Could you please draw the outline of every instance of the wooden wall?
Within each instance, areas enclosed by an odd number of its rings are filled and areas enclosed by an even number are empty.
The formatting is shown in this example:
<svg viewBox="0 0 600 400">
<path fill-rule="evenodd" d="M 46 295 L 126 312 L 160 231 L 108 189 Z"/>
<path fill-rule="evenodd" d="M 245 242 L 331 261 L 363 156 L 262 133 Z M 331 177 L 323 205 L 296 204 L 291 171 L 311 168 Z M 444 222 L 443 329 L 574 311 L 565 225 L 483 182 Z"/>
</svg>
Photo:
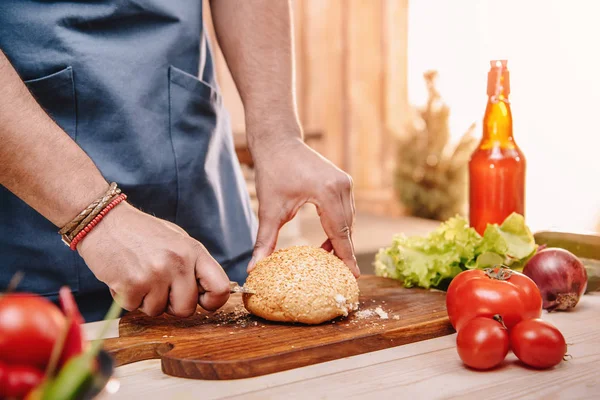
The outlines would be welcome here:
<svg viewBox="0 0 600 400">
<path fill-rule="evenodd" d="M 305 130 L 323 132 L 322 142 L 314 146 L 318 151 L 352 176 L 355 183 L 355 199 L 358 210 L 378 214 L 399 214 L 401 210 L 394 196 L 392 177 L 396 154 L 392 138 L 402 135 L 407 113 L 407 28 L 408 0 L 292 0 L 295 42 L 297 99 L 301 121 Z M 243 107 L 224 60 L 217 46 L 214 42 L 218 77 L 225 103 L 231 114 L 234 133 L 244 133 Z"/>
</svg>

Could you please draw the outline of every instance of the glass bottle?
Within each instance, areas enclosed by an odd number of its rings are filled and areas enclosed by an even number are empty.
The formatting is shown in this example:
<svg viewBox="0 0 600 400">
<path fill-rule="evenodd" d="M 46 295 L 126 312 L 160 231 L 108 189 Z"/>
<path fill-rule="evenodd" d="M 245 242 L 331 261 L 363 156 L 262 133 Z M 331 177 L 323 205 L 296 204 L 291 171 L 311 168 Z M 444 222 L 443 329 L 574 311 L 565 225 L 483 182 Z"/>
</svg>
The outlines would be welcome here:
<svg viewBox="0 0 600 400">
<path fill-rule="evenodd" d="M 483 122 L 483 135 L 478 147 L 473 153 L 469 162 L 469 211 L 470 225 L 479 233 L 483 235 L 488 223 L 502 223 L 506 217 L 515 212 L 524 216 L 525 202 L 525 184 L 526 162 L 524 155 L 515 142 L 513 135 L 512 114 L 509 100 L 510 86 L 509 73 L 506 60 L 493 60 L 488 75 L 487 93 L 488 100 Z"/>
</svg>

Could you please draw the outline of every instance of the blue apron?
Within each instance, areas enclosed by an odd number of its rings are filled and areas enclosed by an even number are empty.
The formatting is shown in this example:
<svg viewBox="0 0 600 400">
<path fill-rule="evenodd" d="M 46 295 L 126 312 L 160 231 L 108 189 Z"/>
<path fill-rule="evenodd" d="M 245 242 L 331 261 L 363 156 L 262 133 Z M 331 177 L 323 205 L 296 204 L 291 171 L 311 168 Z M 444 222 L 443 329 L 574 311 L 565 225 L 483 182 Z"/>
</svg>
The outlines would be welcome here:
<svg viewBox="0 0 600 400">
<path fill-rule="evenodd" d="M 1 0 L 0 5 L 0 46 L 39 103 L 57 123 L 93 160 L 107 180 L 117 182 L 133 205 L 144 211 L 177 224 L 202 243 L 223 267 L 231 279 L 242 283 L 254 243 L 256 222 L 234 149 L 229 121 L 215 78 L 210 49 L 202 24 L 202 0 L 61 1 Z M 25 276 L 18 289 L 44 295 L 54 300 L 61 285 L 70 285 L 87 321 L 100 319 L 112 301 L 106 285 L 96 279 L 78 254 L 69 250 L 61 241 L 55 226 L 7 190 L 0 186 L 0 288 L 5 287 L 15 272 L 24 270 Z M 24 154 L 22 162 L 29 162 Z"/>
</svg>

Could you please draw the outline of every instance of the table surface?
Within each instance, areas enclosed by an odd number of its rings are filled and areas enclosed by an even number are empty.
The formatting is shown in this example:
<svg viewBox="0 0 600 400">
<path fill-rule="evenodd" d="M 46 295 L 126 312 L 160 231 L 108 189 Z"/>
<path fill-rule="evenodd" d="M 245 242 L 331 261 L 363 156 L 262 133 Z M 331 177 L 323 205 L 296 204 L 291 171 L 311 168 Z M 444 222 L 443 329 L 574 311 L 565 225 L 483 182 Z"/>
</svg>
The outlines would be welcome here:
<svg viewBox="0 0 600 400">
<path fill-rule="evenodd" d="M 255 378 L 225 381 L 204 381 L 170 377 L 161 372 L 159 360 L 149 360 L 116 368 L 116 379 L 120 386 L 116 393 L 102 396 L 105 400 L 128 399 L 197 399 L 236 398 L 243 399 L 314 398 L 419 398 L 528 399 L 600 399 L 600 293 L 585 295 L 576 308 L 569 312 L 544 313 L 542 318 L 555 324 L 565 336 L 572 359 L 550 370 L 538 371 L 526 368 L 519 364 L 511 352 L 502 366 L 493 371 L 478 372 L 466 369 L 461 363 L 455 349 L 455 334 L 352 357 Z M 85 324 L 88 337 L 97 338 L 100 323 Z M 107 337 L 117 336 L 117 321 L 112 321 Z"/>
</svg>

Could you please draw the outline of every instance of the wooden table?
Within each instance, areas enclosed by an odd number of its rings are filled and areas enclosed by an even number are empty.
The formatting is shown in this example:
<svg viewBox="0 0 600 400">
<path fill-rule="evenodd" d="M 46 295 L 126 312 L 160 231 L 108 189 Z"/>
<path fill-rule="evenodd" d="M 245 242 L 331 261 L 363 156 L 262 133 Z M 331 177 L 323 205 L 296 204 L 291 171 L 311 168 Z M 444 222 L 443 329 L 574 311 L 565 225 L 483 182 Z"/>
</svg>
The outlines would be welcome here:
<svg viewBox="0 0 600 400">
<path fill-rule="evenodd" d="M 224 398 L 247 399 L 344 398 L 389 398 L 424 399 L 445 398 L 481 399 L 600 399 L 600 293 L 586 295 L 574 311 L 559 313 L 544 313 L 543 318 L 555 324 L 566 337 L 572 359 L 549 371 L 536 371 L 522 367 L 511 352 L 502 368 L 488 372 L 474 372 L 463 367 L 455 350 L 455 334 L 439 338 L 261 377 L 231 381 L 199 381 L 171 377 L 162 374 L 159 360 L 145 361 L 117 368 L 116 374 L 120 387 L 116 394 L 106 395 L 101 399 L 209 399 Z M 85 324 L 89 337 L 96 337 L 100 323 Z M 117 321 L 113 321 L 109 337 L 117 335 Z"/>
<path fill-rule="evenodd" d="M 448 336 L 256 378 L 231 381 L 198 381 L 171 377 L 162 374 L 159 360 L 145 361 L 117 368 L 116 375 L 121 387 L 115 395 L 105 395 L 102 399 L 185 399 L 242 398 L 246 399 L 310 398 L 382 398 L 433 399 L 437 398 L 510 399 L 534 398 L 553 399 L 600 399 L 600 293 L 585 296 L 574 311 L 567 313 L 544 313 L 543 318 L 557 325 L 570 344 L 569 352 L 574 358 L 550 371 L 533 371 L 520 366 L 510 353 L 504 365 L 498 370 L 482 373 L 468 370 L 462 366 L 455 349 L 455 335 Z M 372 273 L 370 262 L 378 248 L 389 244 L 394 233 L 403 232 L 408 236 L 426 234 L 440 223 L 407 217 L 392 219 L 359 214 L 356 220 L 355 248 L 363 273 Z M 321 244 L 323 232 L 315 216 L 308 212 L 301 224 L 303 237 L 311 244 Z M 99 323 L 86 324 L 90 338 L 98 337 Z M 117 322 L 113 321 L 108 337 L 117 336 Z"/>
</svg>

